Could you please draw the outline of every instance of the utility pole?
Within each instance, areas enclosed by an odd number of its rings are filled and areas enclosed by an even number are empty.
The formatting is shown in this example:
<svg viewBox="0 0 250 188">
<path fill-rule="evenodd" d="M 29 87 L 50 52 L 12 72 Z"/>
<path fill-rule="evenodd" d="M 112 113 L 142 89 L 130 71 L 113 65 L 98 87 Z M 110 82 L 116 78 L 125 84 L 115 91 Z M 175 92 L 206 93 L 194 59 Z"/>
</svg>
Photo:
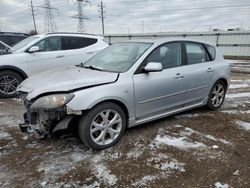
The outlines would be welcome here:
<svg viewBox="0 0 250 188">
<path fill-rule="evenodd" d="M 31 5 L 31 12 L 33 19 L 34 29 L 37 34 L 37 31 L 35 19 L 34 10 L 32 0 L 30 1 Z"/>
<path fill-rule="evenodd" d="M 144 33 L 144 21 L 142 19 L 142 33 Z"/>
<path fill-rule="evenodd" d="M 45 10 L 44 25 L 44 32 L 55 32 L 57 30 L 56 25 L 56 23 L 54 17 L 53 11 L 56 10 L 58 11 L 58 9 L 54 7 L 51 6 L 51 1 L 49 0 L 44 0 L 44 5 L 39 6 L 39 7 L 44 9 Z"/>
<path fill-rule="evenodd" d="M 101 18 L 102 24 L 102 34 L 104 35 L 105 32 L 104 27 L 104 18 L 105 20 L 104 14 L 105 13 L 104 10 L 105 5 L 104 7 L 103 2 L 102 0 L 100 5 L 98 5 L 100 8 L 99 13 L 100 11 L 100 16 L 99 17 Z"/>
<path fill-rule="evenodd" d="M 77 8 L 77 10 L 78 14 L 71 17 L 72 18 L 78 19 L 78 23 L 77 30 L 79 33 L 86 33 L 87 31 L 86 26 L 85 28 L 84 20 L 90 19 L 88 17 L 83 14 L 83 7 L 87 5 L 88 4 L 90 4 L 90 1 L 86 0 L 76 0 Z"/>
</svg>

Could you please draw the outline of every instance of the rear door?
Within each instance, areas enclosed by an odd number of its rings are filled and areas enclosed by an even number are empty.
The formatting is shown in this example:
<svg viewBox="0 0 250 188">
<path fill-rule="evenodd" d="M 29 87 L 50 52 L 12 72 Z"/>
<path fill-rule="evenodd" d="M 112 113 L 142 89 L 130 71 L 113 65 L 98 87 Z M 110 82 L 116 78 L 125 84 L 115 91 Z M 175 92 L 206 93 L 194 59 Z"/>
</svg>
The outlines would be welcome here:
<svg viewBox="0 0 250 188">
<path fill-rule="evenodd" d="M 133 77 L 135 93 L 135 98 L 136 118 L 141 119 L 177 109 L 178 108 L 183 105 L 183 101 L 185 100 L 185 84 L 183 80 L 182 65 L 182 46 L 180 42 L 175 42 L 171 43 L 167 43 L 158 47 L 147 57 L 143 63 L 145 65 L 150 62 L 161 62 L 163 66 L 163 71 L 159 72 L 153 72 L 145 73 L 142 71 L 137 72 Z"/>
<path fill-rule="evenodd" d="M 39 52 L 31 53 L 26 53 L 27 59 L 27 66 L 31 74 L 34 74 L 48 70 L 62 67 L 67 65 L 65 59 L 65 55 L 63 51 L 62 52 L 61 41 L 61 37 L 59 36 L 52 36 L 44 39 L 40 41 L 34 45 L 32 46 L 39 46 L 40 50 Z"/>
<path fill-rule="evenodd" d="M 74 65 L 78 64 L 83 63 L 89 59 L 91 57 L 96 54 L 97 51 L 94 44 L 96 44 L 98 40 L 93 38 L 82 37 L 64 36 L 62 38 L 62 49 L 65 50 L 66 62 L 70 65 Z"/>
<path fill-rule="evenodd" d="M 204 44 L 200 43 L 192 42 L 185 42 L 185 64 L 186 64 L 183 68 L 183 74 L 185 75 L 184 79 L 185 81 L 186 91 L 185 102 L 187 106 L 196 104 L 201 102 L 207 97 L 210 88 L 213 83 L 214 69 L 214 62 L 211 56 L 206 49 Z"/>
</svg>

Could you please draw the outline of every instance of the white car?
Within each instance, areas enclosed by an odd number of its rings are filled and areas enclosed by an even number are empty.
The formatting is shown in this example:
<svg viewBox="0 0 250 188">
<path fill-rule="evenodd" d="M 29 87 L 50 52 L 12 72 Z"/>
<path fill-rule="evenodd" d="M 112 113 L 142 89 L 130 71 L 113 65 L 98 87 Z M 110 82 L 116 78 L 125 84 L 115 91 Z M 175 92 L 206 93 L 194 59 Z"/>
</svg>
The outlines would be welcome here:
<svg viewBox="0 0 250 188">
<path fill-rule="evenodd" d="M 49 34 L 38 35 L 32 36 L 23 40 L 12 47 L 12 51 L 11 54 L 4 55 L 0 56 L 0 98 L 4 98 L 11 97 L 15 96 L 15 91 L 17 87 L 23 80 L 32 75 L 45 71 L 61 67 L 83 63 L 99 51 L 107 47 L 109 45 L 103 41 L 103 37 L 91 35 L 78 34 L 70 33 L 47 33 Z"/>
</svg>

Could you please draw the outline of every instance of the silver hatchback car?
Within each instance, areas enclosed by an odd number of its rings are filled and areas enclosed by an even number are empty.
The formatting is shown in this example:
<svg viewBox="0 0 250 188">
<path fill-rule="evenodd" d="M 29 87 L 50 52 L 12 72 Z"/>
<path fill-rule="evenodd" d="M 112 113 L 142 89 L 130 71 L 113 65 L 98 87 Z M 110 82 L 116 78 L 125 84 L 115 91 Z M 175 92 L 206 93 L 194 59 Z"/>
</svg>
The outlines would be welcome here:
<svg viewBox="0 0 250 188">
<path fill-rule="evenodd" d="M 120 139 L 127 127 L 131 127 L 164 117 L 193 108 L 207 105 L 209 109 L 214 110 L 218 109 L 223 103 L 228 86 L 229 70 L 229 65 L 223 58 L 214 45 L 192 40 L 186 40 L 156 39 L 158 40 L 131 41 L 114 44 L 100 52 L 84 64 L 48 71 L 29 78 L 20 85 L 17 90 L 19 97 L 23 99 L 27 111 L 24 115 L 25 122 L 20 124 L 21 132 L 35 132 L 41 138 L 51 135 L 59 130 L 71 127 L 77 127 L 80 138 L 83 142 L 92 148 L 98 150 L 107 148 L 116 144 Z"/>
</svg>

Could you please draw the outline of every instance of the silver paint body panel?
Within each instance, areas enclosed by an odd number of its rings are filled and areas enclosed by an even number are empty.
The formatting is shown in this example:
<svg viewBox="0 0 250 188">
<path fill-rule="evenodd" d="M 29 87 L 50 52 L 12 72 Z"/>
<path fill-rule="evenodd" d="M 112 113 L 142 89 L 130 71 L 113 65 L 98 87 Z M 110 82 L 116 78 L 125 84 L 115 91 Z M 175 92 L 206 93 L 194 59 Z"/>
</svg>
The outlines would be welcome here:
<svg viewBox="0 0 250 188">
<path fill-rule="evenodd" d="M 93 70 L 86 70 L 83 68 L 69 68 L 66 70 L 55 70 L 50 79 L 49 72 L 38 75 L 34 77 L 31 77 L 18 88 L 19 91 L 25 91 L 25 88 L 29 88 L 31 92 L 27 95 L 28 99 L 33 99 L 47 92 L 60 92 L 87 86 L 94 86 L 83 89 L 77 90 L 73 92 L 75 97 L 66 105 L 73 110 L 89 110 L 101 102 L 109 100 L 118 101 L 123 104 L 127 108 L 129 121 L 128 127 L 130 127 L 154 120 L 189 109 L 201 106 L 206 104 L 209 93 L 213 85 L 217 80 L 222 79 L 228 80 L 229 76 L 229 64 L 225 61 L 216 48 L 216 57 L 214 61 L 197 64 L 182 66 L 163 70 L 159 72 L 155 72 L 134 74 L 143 61 L 154 49 L 162 44 L 173 41 L 186 41 L 178 39 L 177 40 L 163 39 L 159 40 L 146 40 L 143 42 L 153 42 L 153 44 L 136 62 L 127 72 L 121 73 L 115 73 L 101 72 Z M 47 77 L 47 84 L 39 84 L 39 80 L 41 81 Z M 176 78 L 177 73 L 180 77 Z M 93 80 L 97 85 L 90 81 Z M 185 40 L 189 42 L 194 40 Z M 51 85 L 48 81 L 51 80 Z M 54 84 L 58 87 L 53 87 Z"/>
</svg>

